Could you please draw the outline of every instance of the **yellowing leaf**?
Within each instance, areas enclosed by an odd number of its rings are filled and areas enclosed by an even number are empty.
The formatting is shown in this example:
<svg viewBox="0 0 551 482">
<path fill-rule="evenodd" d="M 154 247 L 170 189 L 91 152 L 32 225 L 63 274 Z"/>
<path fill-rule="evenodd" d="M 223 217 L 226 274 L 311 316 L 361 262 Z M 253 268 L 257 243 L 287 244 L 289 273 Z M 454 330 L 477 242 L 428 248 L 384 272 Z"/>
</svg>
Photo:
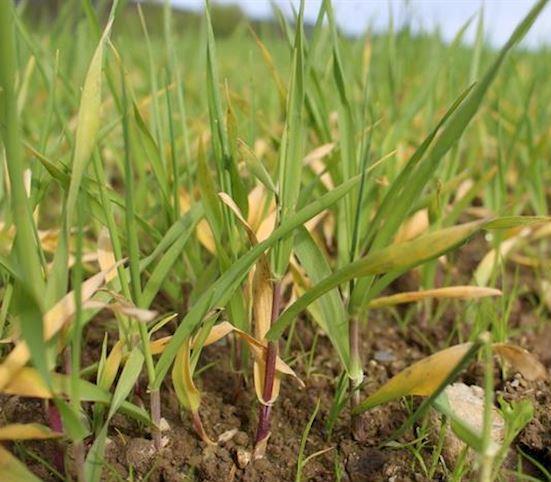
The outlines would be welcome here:
<svg viewBox="0 0 551 482">
<path fill-rule="evenodd" d="M 120 367 L 122 359 L 122 351 L 123 345 L 121 340 L 118 340 L 114 345 L 105 361 L 103 368 L 98 381 L 98 386 L 104 390 L 109 390 L 115 379 Z"/>
<path fill-rule="evenodd" d="M 251 244 L 255 245 L 259 243 L 258 242 L 256 235 L 254 231 L 242 214 L 240 209 L 231 197 L 227 193 L 223 192 L 219 192 L 218 195 L 223 202 L 229 207 L 237 218 L 241 223 L 245 229 L 250 240 Z"/>
<path fill-rule="evenodd" d="M 253 280 L 253 306 L 254 328 L 255 337 L 260 341 L 264 341 L 265 336 L 270 327 L 272 317 L 273 285 L 271 279 L 271 274 L 268 258 L 264 256 L 260 258 L 255 270 Z"/>
<path fill-rule="evenodd" d="M 304 384 L 296 374 L 280 357 L 276 357 L 276 374 L 272 400 L 263 402 L 262 395 L 264 364 L 267 349 L 266 344 L 245 332 L 237 328 L 228 322 L 223 322 L 213 326 L 202 346 L 211 345 L 233 332 L 248 344 L 255 361 L 255 376 L 257 380 L 255 387 L 259 400 L 264 403 L 273 403 L 277 397 L 280 381 L 282 375 L 289 375 L 295 378 L 303 388 Z M 190 347 L 182 346 L 178 354 L 178 358 L 173 367 L 172 375 L 176 392 L 181 404 L 189 410 L 193 411 L 191 407 L 199 406 L 200 395 L 193 382 L 191 372 L 185 374 L 186 370 L 190 371 L 189 362 L 185 360 L 189 355 L 189 349 L 194 347 L 197 339 L 193 339 Z M 161 353 L 172 337 L 166 337 L 153 341 L 150 346 L 153 354 Z M 187 399 L 186 393 L 191 394 L 191 399 Z"/>
<path fill-rule="evenodd" d="M 269 50 L 266 47 L 257 35 L 255 31 L 251 28 L 249 29 L 255 41 L 260 49 L 262 57 L 272 76 L 276 84 L 277 90 L 279 95 L 280 103 L 283 107 L 285 104 L 285 100 L 287 96 L 287 89 L 285 85 L 278 72 Z"/>
<path fill-rule="evenodd" d="M 464 343 L 447 348 L 417 362 L 402 371 L 389 380 L 361 404 L 362 410 L 367 410 L 379 405 L 406 395 L 430 396 L 447 379 L 454 369 L 469 351 L 473 345 L 472 343 Z M 503 343 L 494 343 L 491 348 L 508 362 L 528 380 L 534 380 L 547 377 L 546 368 L 532 355 L 524 349 L 515 345 Z"/>
<path fill-rule="evenodd" d="M 61 437 L 63 434 L 53 431 L 49 427 L 36 423 L 23 424 L 15 423 L 0 427 L 0 441 L 23 440 L 41 440 Z"/>
<path fill-rule="evenodd" d="M 19 370 L 16 375 L 9 382 L 0 392 L 10 395 L 15 395 L 23 397 L 29 397 L 45 399 L 52 399 L 52 394 L 45 384 L 38 372 L 32 368 L 26 367 Z"/>
<path fill-rule="evenodd" d="M 164 349 L 171 339 L 173 337 L 169 336 L 167 336 L 150 342 L 150 349 L 152 354 L 155 355 L 162 353 Z"/>
<path fill-rule="evenodd" d="M 187 410 L 191 412 L 194 429 L 203 441 L 210 445 L 217 445 L 208 436 L 205 431 L 199 413 L 199 409 L 201 396 L 193 381 L 193 377 L 190 359 L 190 353 L 191 345 L 188 338 L 182 345 L 175 359 L 172 371 L 172 379 L 174 388 L 178 399 L 181 405 Z"/>
<path fill-rule="evenodd" d="M 266 218 L 263 219 L 258 228 L 256 232 L 257 239 L 261 242 L 268 238 L 272 233 L 275 227 L 277 217 L 277 213 L 275 209 L 273 209 Z"/>
<path fill-rule="evenodd" d="M 304 161 L 305 164 L 309 164 L 315 161 L 321 160 L 332 152 L 335 146 L 335 143 L 326 143 L 314 149 L 305 156 Z"/>
<path fill-rule="evenodd" d="M 551 236 L 551 223 L 546 223 L 541 226 L 537 227 L 534 231 L 533 235 L 531 236 L 531 240 L 535 241 L 541 239 Z"/>
<path fill-rule="evenodd" d="M 22 463 L 8 451 L 0 446 L 0 474 L 2 474 L 2 482 L 19 482 L 23 481 L 28 482 L 40 482 L 40 479 L 30 472 L 23 463 Z"/>
<path fill-rule="evenodd" d="M 38 234 L 41 245 L 44 250 L 51 253 L 54 253 L 57 247 L 59 236 L 59 230 L 55 229 L 48 229 L 50 230 L 39 231 Z"/>
<path fill-rule="evenodd" d="M 398 231 L 393 242 L 398 243 L 410 240 L 424 233 L 428 229 L 429 225 L 428 209 L 425 208 L 418 211 L 412 216 L 404 222 Z"/>
<path fill-rule="evenodd" d="M 211 330 L 205 341 L 204 346 L 207 346 L 216 342 L 233 332 L 245 341 L 251 349 L 252 352 L 255 359 L 263 359 L 265 356 L 266 348 L 265 344 L 247 333 L 237 328 L 230 323 L 225 321 L 214 326 Z M 294 376 L 302 387 L 305 384 L 298 378 L 296 374 L 279 356 L 276 360 L 276 370 L 282 374 Z"/>
<path fill-rule="evenodd" d="M 201 219 L 197 225 L 196 230 L 196 236 L 199 241 L 210 253 L 215 254 L 216 252 L 216 247 L 212 231 L 206 219 Z M 180 210 L 183 215 L 191 209 L 191 196 L 183 187 L 179 192 L 179 198 Z"/>
<path fill-rule="evenodd" d="M 190 362 L 190 344 L 189 339 L 181 346 L 175 359 L 172 372 L 172 379 L 176 394 L 179 401 L 186 409 L 192 412 L 197 412 L 199 408 L 201 396 L 193 381 Z"/>
<path fill-rule="evenodd" d="M 449 287 L 426 290 L 421 291 L 407 292 L 400 293 L 393 295 L 376 298 L 370 301 L 369 308 L 380 308 L 418 301 L 431 298 L 436 299 L 448 298 L 453 299 L 472 299 L 493 296 L 501 296 L 502 292 L 497 289 L 485 287 L 471 286 L 455 286 Z"/>
<path fill-rule="evenodd" d="M 277 399 L 280 391 L 281 381 L 281 374 L 276 370 L 273 381 L 271 398 L 268 400 L 264 400 L 264 382 L 265 378 L 266 364 L 264 359 L 255 357 L 253 368 L 253 376 L 256 396 L 260 403 L 264 405 L 272 405 Z"/>
<path fill-rule="evenodd" d="M 320 179 L 324 186 L 329 190 L 334 189 L 334 184 L 330 174 L 327 171 L 326 165 L 322 161 L 322 159 L 331 153 L 335 147 L 335 143 L 327 143 L 313 150 L 304 158 L 303 162 L 311 167 L 315 174 L 321 176 Z"/>
<path fill-rule="evenodd" d="M 216 245 L 212 231 L 206 219 L 202 219 L 197 225 L 196 231 L 198 240 L 210 253 L 215 254 L 216 252 Z"/>
<path fill-rule="evenodd" d="M 259 257 L 254 273 L 252 287 L 254 330 L 255 338 L 262 343 L 262 347 L 266 345 L 265 336 L 270 328 L 272 317 L 273 287 L 271 279 L 271 270 L 267 256 L 264 254 Z M 260 354 L 256 352 L 253 368 L 255 389 L 259 400 L 263 402 L 268 403 L 275 401 L 279 392 L 280 380 L 279 374 L 276 374 L 272 391 L 272 400 L 268 401 L 264 401 L 262 396 L 264 384 L 265 364 L 265 353 L 261 352 Z M 246 230 L 252 245 L 258 244 L 255 232 L 244 218 L 241 213 L 238 207 L 230 197 L 225 193 L 219 193 L 220 198 L 234 213 Z M 251 345 L 251 341 L 241 333 L 240 335 Z M 254 347 L 252 352 L 255 353 Z"/>
<path fill-rule="evenodd" d="M 135 307 L 127 301 L 114 303 L 108 303 L 92 300 L 87 302 L 83 306 L 83 308 L 88 309 L 98 309 L 96 310 L 108 309 L 115 313 L 123 315 L 141 322 L 147 323 L 153 320 L 158 314 L 156 311 L 145 309 Z"/>
<path fill-rule="evenodd" d="M 493 345 L 493 350 L 504 359 L 527 380 L 531 381 L 539 379 L 545 379 L 547 376 L 547 370 L 536 357 L 523 348 L 515 345 L 503 343 L 497 343 Z"/>
<path fill-rule="evenodd" d="M 486 285 L 490 279 L 492 272 L 497 261 L 501 258 L 505 258 L 514 250 L 523 244 L 531 232 L 531 228 L 525 228 L 520 231 L 520 233 L 501 242 L 497 250 L 493 249 L 486 254 L 477 267 L 474 276 L 475 281 L 480 285 Z"/>
<path fill-rule="evenodd" d="M 276 205 L 272 202 L 267 208 L 266 203 L 267 199 L 265 188 L 261 185 L 257 185 L 248 193 L 248 214 L 247 221 L 256 232 L 264 216 L 266 211 L 273 211 Z"/>
<path fill-rule="evenodd" d="M 103 227 L 100 232 L 98 239 L 97 255 L 99 266 L 101 271 L 106 271 L 106 282 L 108 283 L 114 279 L 117 275 L 116 262 L 110 237 L 109 232 L 106 227 Z"/>
<path fill-rule="evenodd" d="M 70 292 L 54 305 L 44 316 L 44 336 L 46 341 L 50 340 L 70 319 L 74 314 L 76 309 L 74 292 Z M 0 365 L 0 392 L 9 383 L 19 370 L 21 370 L 30 359 L 30 354 L 27 346 L 24 341 L 19 341 L 16 345 Z M 82 303 L 86 303 L 99 289 L 105 281 L 106 272 L 102 271 L 91 277 L 82 284 L 81 291 Z"/>
<path fill-rule="evenodd" d="M 468 352 L 473 343 L 464 343 L 447 348 L 417 362 L 402 371 L 393 377 L 362 403 L 363 409 L 369 409 L 379 405 L 403 396 L 410 395 L 429 396 L 441 385 L 452 372 L 454 368 Z"/>
</svg>

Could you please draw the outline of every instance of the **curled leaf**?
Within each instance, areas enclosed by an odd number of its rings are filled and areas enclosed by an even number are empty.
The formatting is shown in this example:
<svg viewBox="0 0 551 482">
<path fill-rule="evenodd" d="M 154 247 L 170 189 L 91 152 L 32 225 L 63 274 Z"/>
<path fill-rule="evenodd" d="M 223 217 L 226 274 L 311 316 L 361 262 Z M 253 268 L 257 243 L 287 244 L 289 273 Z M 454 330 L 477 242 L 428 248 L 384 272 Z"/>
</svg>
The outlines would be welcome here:
<svg viewBox="0 0 551 482">
<path fill-rule="evenodd" d="M 182 406 L 193 413 L 197 412 L 199 408 L 201 396 L 193 381 L 190 362 L 190 352 L 191 346 L 188 338 L 182 345 L 177 355 L 173 366 L 172 377 L 173 384 L 179 401 Z"/>
<path fill-rule="evenodd" d="M 268 258 L 265 253 L 260 256 L 255 268 L 252 285 L 254 329 L 255 336 L 256 340 L 260 341 L 263 347 L 266 347 L 265 336 L 270 328 L 272 317 L 273 287 L 271 279 L 271 271 Z M 255 356 L 253 368 L 255 389 L 259 400 L 264 403 L 270 403 L 276 400 L 279 393 L 280 381 L 280 375 L 276 373 L 272 392 L 272 400 L 268 401 L 264 401 L 262 395 L 264 387 L 265 363 L 265 351 L 259 352 L 256 346 L 251 341 L 245 333 L 236 330 L 236 333 L 246 341 L 250 345 Z M 223 202 L 230 208 L 246 230 L 250 241 L 253 246 L 258 244 L 258 240 L 255 233 L 243 216 L 232 198 L 222 191 L 219 195 Z"/>
<path fill-rule="evenodd" d="M 493 351 L 505 360 L 527 380 L 532 381 L 540 379 L 545 379 L 547 376 L 547 371 L 541 362 L 533 355 L 523 348 L 516 345 L 504 343 L 495 343 L 493 346 Z"/>
<path fill-rule="evenodd" d="M 379 308 L 393 306 L 399 304 L 414 302 L 430 298 L 435 299 L 440 299 L 444 298 L 465 300 L 466 299 L 473 299 L 492 296 L 501 296 L 502 292 L 495 288 L 472 286 L 455 286 L 426 290 L 400 293 L 393 295 L 376 298 L 370 301 L 369 308 Z"/>
<path fill-rule="evenodd" d="M 501 258 L 505 258 L 513 251 L 523 244 L 532 231 L 528 228 L 524 228 L 516 235 L 511 237 L 500 243 L 499 247 L 488 252 L 480 262 L 475 271 L 474 276 L 474 280 L 480 285 L 486 285 L 489 281 L 497 261 Z"/>
<path fill-rule="evenodd" d="M 216 444 L 209 438 L 204 429 L 199 413 L 199 409 L 201 396 L 199 391 L 194 384 L 190 358 L 191 343 L 188 338 L 182 345 L 175 359 L 172 371 L 172 379 L 174 388 L 178 399 L 181 405 L 187 410 L 191 412 L 193 425 L 197 433 L 203 441 L 210 445 Z"/>
<path fill-rule="evenodd" d="M 251 349 L 252 352 L 255 359 L 264 359 L 267 348 L 264 343 L 263 343 L 247 333 L 237 328 L 228 322 L 221 322 L 213 327 L 206 340 L 203 346 L 207 346 L 218 341 L 230 333 L 233 332 L 245 341 Z M 302 387 L 304 384 L 292 369 L 279 357 L 276 360 L 276 371 L 282 374 L 293 376 Z"/>
</svg>

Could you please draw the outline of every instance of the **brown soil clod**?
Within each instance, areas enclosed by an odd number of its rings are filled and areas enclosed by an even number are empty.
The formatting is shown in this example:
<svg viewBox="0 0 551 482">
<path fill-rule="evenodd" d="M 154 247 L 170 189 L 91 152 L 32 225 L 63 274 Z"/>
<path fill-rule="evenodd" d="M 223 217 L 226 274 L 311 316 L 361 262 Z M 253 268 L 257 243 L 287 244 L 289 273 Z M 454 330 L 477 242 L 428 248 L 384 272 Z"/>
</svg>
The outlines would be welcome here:
<svg viewBox="0 0 551 482">
<path fill-rule="evenodd" d="M 385 464 L 388 458 L 386 454 L 380 450 L 373 448 L 366 448 L 349 456 L 346 462 L 346 469 L 351 481 L 364 482 L 368 482 L 374 480 L 374 476 Z"/>
<path fill-rule="evenodd" d="M 132 467 L 138 474 L 143 475 L 150 470 L 154 458 L 156 453 L 156 449 L 153 441 L 141 438 L 134 438 L 129 441 L 126 448 L 126 461 L 129 467 Z"/>
</svg>

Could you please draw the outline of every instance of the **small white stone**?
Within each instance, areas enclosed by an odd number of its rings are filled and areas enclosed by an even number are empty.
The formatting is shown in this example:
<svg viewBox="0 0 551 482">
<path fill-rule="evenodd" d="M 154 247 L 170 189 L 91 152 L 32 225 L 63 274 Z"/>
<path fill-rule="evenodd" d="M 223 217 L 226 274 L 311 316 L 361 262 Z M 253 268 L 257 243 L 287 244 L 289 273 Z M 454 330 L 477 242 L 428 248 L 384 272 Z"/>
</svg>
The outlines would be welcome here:
<svg viewBox="0 0 551 482">
<path fill-rule="evenodd" d="M 250 452 L 240 448 L 241 449 L 238 449 L 236 453 L 237 461 L 237 465 L 242 469 L 244 468 L 250 463 L 251 459 L 251 454 Z"/>
<path fill-rule="evenodd" d="M 482 434 L 484 419 L 484 391 L 481 387 L 475 386 L 468 386 L 462 383 L 456 383 L 447 387 L 444 392 L 447 397 L 452 412 L 467 425 L 478 435 Z M 450 428 L 446 431 L 442 454 L 449 465 L 454 466 L 466 444 L 456 436 Z M 497 451 L 503 441 L 505 434 L 505 423 L 503 418 L 496 408 L 492 406 L 492 424 L 491 428 L 492 448 Z M 433 421 L 435 424 L 434 434 L 437 438 L 440 429 L 441 417 L 435 412 L 433 412 Z M 474 462 L 474 455 L 470 449 L 467 461 Z"/>
<path fill-rule="evenodd" d="M 161 432 L 165 432 L 170 430 L 171 428 L 167 420 L 163 417 L 160 420 L 159 425 L 159 429 Z"/>
<path fill-rule="evenodd" d="M 238 431 L 238 430 L 239 429 L 235 428 L 222 433 L 218 438 L 218 442 L 223 443 L 230 441 L 235 435 Z"/>
</svg>

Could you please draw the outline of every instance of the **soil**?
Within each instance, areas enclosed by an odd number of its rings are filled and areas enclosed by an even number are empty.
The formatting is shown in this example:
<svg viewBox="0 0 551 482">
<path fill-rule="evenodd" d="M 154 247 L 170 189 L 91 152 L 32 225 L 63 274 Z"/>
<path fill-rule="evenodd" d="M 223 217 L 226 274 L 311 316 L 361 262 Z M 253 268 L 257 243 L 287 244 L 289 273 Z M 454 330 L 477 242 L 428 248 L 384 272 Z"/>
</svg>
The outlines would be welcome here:
<svg viewBox="0 0 551 482">
<path fill-rule="evenodd" d="M 223 439 L 215 447 L 198 440 L 187 414 L 182 414 L 169 382 L 162 389 L 162 414 L 167 424 L 163 433 L 163 449 L 155 451 L 149 432 L 132 420 L 117 414 L 112 421 L 106 450 L 103 480 L 192 481 L 295 481 L 298 454 L 303 431 L 319 400 L 320 406 L 305 447 L 305 457 L 312 455 L 302 471 L 302 481 L 422 481 L 429 480 L 413 455 L 404 444 L 417 438 L 413 428 L 393 444 L 385 444 L 410 414 L 405 402 L 393 402 L 366 412 L 354 437 L 350 432 L 348 407 L 344 408 L 329 439 L 324 426 L 329 417 L 336 383 L 340 375 L 340 366 L 328 340 L 320 333 L 312 360 L 308 357 L 314 340 L 312 325 L 305 320 L 299 320 L 288 360 L 307 386 L 302 390 L 293 379 L 285 382 L 273 410 L 272 433 L 265 458 L 250 462 L 258 407 L 252 386 L 233 370 L 229 363 L 231 346 L 224 342 L 204 349 L 200 365 L 207 368 L 196 379 L 203 396 L 200 413 L 207 434 L 214 440 Z M 400 327 L 385 311 L 375 312 L 363 330 L 362 352 L 366 376 L 361 395 L 367 395 L 401 370 L 435 350 L 447 347 L 455 326 L 452 308 L 462 305 L 450 304 L 450 308 L 435 325 L 427 322 L 421 311 L 404 327 Z M 496 369 L 496 393 L 507 400 L 530 399 L 536 415 L 517 438 L 512 449 L 520 449 L 545 467 L 551 467 L 551 385 L 549 381 L 529 382 L 517 374 Z M 525 296 L 521 295 L 515 305 L 510 320 L 512 340 L 535 354 L 549 370 L 551 366 L 551 323 L 540 323 Z M 62 472 L 62 455 L 67 446 L 64 442 L 42 441 L 8 446 L 44 481 L 60 480 L 28 454 L 38 455 Z M 47 422 L 43 402 L 3 396 L 0 400 L 0 422 Z M 97 324 L 88 329 L 85 362 L 93 362 L 103 337 L 103 325 Z M 465 383 L 482 385 L 482 368 L 474 362 L 459 379 Z M 417 285 L 416 275 L 408 275 L 395 283 L 390 292 Z M 546 480 L 536 467 L 523 459 L 523 470 L 537 480 Z M 144 384 L 134 396 L 134 403 L 148 405 Z M 472 252 L 469 248 L 466 263 L 458 263 L 464 273 L 472 273 Z M 429 466 L 433 448 L 428 442 L 419 452 Z M 446 475 L 440 467 L 431 480 L 446 480 Z M 459 341 L 457 332 L 450 343 Z"/>
</svg>

